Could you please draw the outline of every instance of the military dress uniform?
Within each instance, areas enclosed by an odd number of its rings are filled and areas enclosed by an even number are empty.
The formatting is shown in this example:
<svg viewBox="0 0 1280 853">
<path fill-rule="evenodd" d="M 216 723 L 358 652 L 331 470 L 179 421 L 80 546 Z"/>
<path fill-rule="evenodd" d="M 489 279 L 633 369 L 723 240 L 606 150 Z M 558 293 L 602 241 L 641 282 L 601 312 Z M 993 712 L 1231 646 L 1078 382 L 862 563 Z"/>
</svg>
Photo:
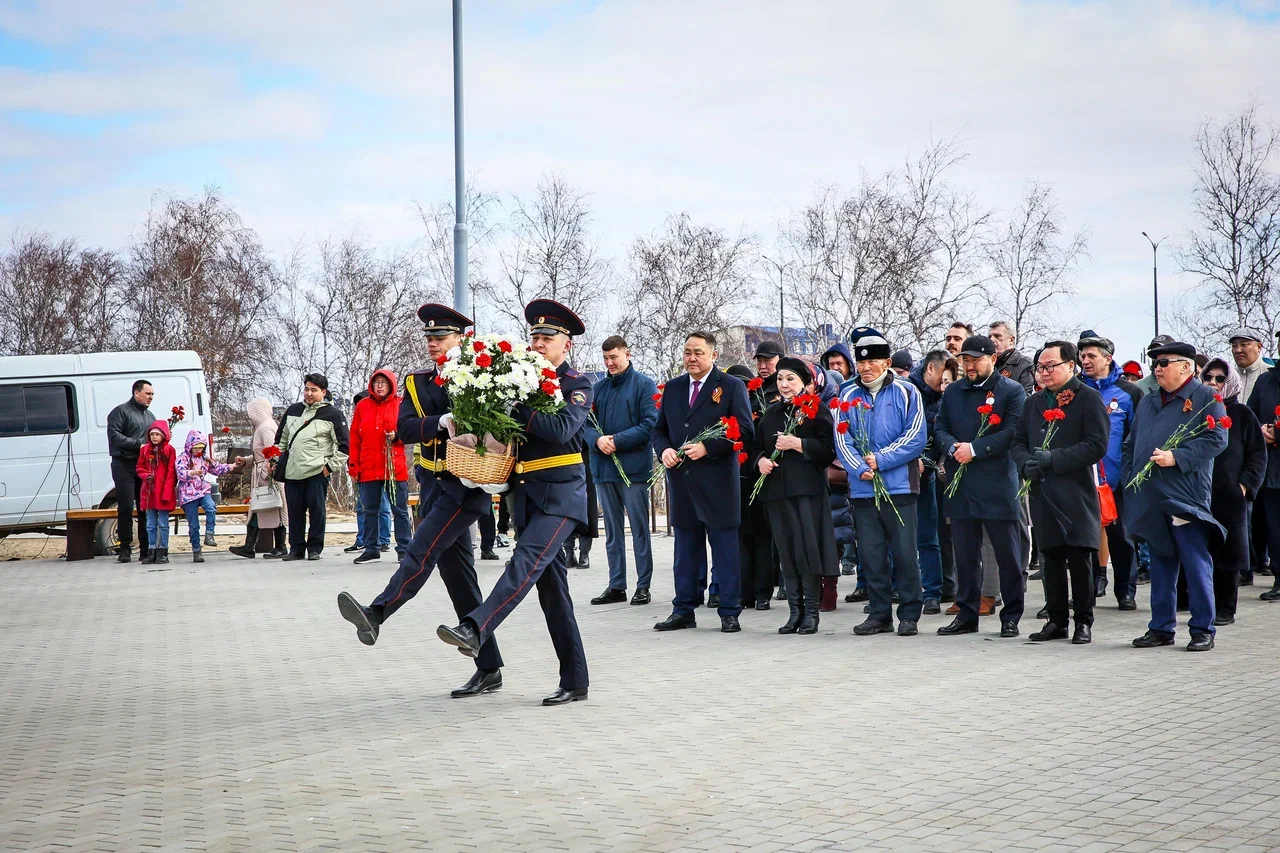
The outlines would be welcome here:
<svg viewBox="0 0 1280 853">
<path fill-rule="evenodd" d="M 585 699 L 589 685 L 586 660 L 570 594 L 563 544 L 588 518 L 582 430 L 591 409 L 592 387 L 589 379 L 564 363 L 555 368 L 566 405 L 554 414 L 541 413 L 520 405 L 511 414 L 523 427 L 527 439 L 519 445 L 512 480 L 513 513 L 518 539 L 505 571 L 485 600 L 463 618 L 456 628 L 442 625 L 437 631 L 441 639 L 472 655 L 478 643 L 490 643 L 493 632 L 535 586 L 559 662 L 559 690 L 543 701 L 545 705 Z M 532 334 L 580 335 L 586 330 L 579 319 L 566 308 L 551 300 L 535 300 L 525 308 Z"/>
<path fill-rule="evenodd" d="M 397 432 L 403 442 L 419 444 L 415 473 L 420 485 L 419 523 L 395 574 L 369 608 L 361 608 L 345 592 L 338 597 L 342 615 L 357 626 L 360 640 L 372 646 L 382 623 L 417 594 L 438 564 L 448 594 L 459 617 L 470 612 L 483 601 L 473 559 L 470 529 L 483 512 L 491 511 L 491 497 L 482 490 L 467 487 L 445 469 L 445 449 L 449 432 L 440 427 L 440 417 L 452 410 L 447 391 L 436 382 L 437 373 L 435 367 L 406 376 L 405 393 L 398 415 Z M 427 304 L 418 310 L 429 336 L 460 333 L 473 322 L 444 305 Z M 474 658 L 479 673 L 495 673 L 504 665 L 495 640 L 490 636 Z"/>
</svg>

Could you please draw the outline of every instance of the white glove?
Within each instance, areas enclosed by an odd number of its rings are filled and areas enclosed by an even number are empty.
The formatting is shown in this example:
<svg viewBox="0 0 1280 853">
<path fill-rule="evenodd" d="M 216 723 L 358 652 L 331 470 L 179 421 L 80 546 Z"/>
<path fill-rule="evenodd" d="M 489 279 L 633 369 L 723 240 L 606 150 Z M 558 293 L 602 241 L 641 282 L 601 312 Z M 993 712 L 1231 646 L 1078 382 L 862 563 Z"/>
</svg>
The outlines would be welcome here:
<svg viewBox="0 0 1280 853">
<path fill-rule="evenodd" d="M 456 433 L 456 429 L 452 413 L 445 413 L 439 417 L 438 423 L 439 427 L 447 430 L 450 438 L 454 437 Z"/>
<path fill-rule="evenodd" d="M 488 494 L 493 495 L 505 493 L 509 488 L 509 484 L 505 483 L 489 485 L 481 485 L 479 488 Z"/>
</svg>

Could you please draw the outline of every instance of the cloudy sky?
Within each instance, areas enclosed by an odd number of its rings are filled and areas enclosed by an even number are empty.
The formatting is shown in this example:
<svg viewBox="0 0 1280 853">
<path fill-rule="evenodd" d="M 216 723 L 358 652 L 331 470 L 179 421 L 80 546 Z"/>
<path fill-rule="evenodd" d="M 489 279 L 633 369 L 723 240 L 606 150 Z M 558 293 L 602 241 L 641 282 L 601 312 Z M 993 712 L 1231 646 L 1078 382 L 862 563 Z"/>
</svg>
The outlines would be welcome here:
<svg viewBox="0 0 1280 853">
<path fill-rule="evenodd" d="M 932 139 L 960 135 L 971 155 L 955 176 L 989 206 L 1010 207 L 1028 178 L 1054 185 L 1071 228 L 1088 227 L 1091 253 L 1063 326 L 1094 325 L 1132 355 L 1151 336 L 1150 249 L 1139 231 L 1176 240 L 1188 229 L 1195 127 L 1205 117 L 1227 115 L 1255 96 L 1280 121 L 1280 2 L 1014 2 L 1007 0 L 885 3 L 848 0 L 467 0 L 466 30 L 468 164 L 491 190 L 526 193 L 552 168 L 590 192 L 604 246 L 619 256 L 632 236 L 653 230 L 669 211 L 770 237 L 776 222 L 826 183 L 853 186 L 861 172 L 893 168 Z M 410 202 L 450 198 L 452 177 L 450 18 L 447 0 L 149 2 L 0 0 L 0 230 L 41 229 L 117 246 L 137 229 L 156 189 L 184 193 L 217 183 L 272 248 L 356 226 L 386 242 L 417 237 Z M 1162 299 L 1190 285 L 1161 248 Z"/>
</svg>

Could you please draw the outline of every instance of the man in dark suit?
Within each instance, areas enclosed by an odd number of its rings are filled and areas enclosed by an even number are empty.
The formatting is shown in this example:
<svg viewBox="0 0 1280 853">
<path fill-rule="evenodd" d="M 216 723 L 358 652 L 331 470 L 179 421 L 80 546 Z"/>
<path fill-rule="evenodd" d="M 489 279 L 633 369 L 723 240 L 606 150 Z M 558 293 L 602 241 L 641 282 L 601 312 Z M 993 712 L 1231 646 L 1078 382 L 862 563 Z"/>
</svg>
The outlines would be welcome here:
<svg viewBox="0 0 1280 853">
<path fill-rule="evenodd" d="M 338 594 L 339 613 L 356 627 L 359 641 L 374 646 L 383 622 L 416 595 L 429 578 L 437 563 L 449 596 L 459 617 L 469 612 L 482 602 L 472 551 L 470 527 L 484 511 L 491 512 L 490 494 L 466 486 L 445 469 L 445 446 L 449 433 L 441 418 L 451 418 L 451 404 L 446 390 L 435 382 L 436 365 L 405 376 L 406 391 L 398 413 L 397 432 L 403 442 L 419 444 L 419 460 L 415 468 L 420 487 L 419 525 L 389 584 L 369 607 L 363 607 L 347 591 Z M 419 309 L 431 356 L 439 360 L 461 344 L 463 332 L 473 321 L 444 305 L 426 304 Z M 455 698 L 464 698 L 500 689 L 502 660 L 495 640 L 490 639 L 475 657 L 476 671 L 468 682 L 450 693 Z"/>
<path fill-rule="evenodd" d="M 706 575 L 706 543 L 710 540 L 713 574 L 722 601 L 718 609 L 724 634 L 741 631 L 738 618 L 741 611 L 738 527 L 741 521 L 738 444 L 726 437 L 694 441 L 702 431 L 719 423 L 722 417 L 734 417 L 741 433 L 740 442 L 749 442 L 752 431 L 752 416 L 745 383 L 715 368 L 716 340 L 710 332 L 696 330 L 688 335 L 682 356 L 687 373 L 668 382 L 664 390 L 659 415 L 653 434 L 654 449 L 667 470 L 669 520 L 675 530 L 674 570 L 676 590 L 672 615 L 655 626 L 655 630 L 666 631 L 696 627 L 694 612 L 700 593 L 698 578 Z"/>
</svg>

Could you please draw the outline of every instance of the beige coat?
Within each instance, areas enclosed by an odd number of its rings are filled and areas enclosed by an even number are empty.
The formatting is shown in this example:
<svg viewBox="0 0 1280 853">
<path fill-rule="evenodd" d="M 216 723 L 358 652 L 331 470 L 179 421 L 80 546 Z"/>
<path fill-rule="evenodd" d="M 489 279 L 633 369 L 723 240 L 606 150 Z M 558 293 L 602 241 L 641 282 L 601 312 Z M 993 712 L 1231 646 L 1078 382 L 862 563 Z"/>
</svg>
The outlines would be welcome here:
<svg viewBox="0 0 1280 853">
<path fill-rule="evenodd" d="M 256 398 L 248 403 L 246 408 L 247 414 L 254 426 L 254 431 L 251 446 L 254 462 L 251 478 L 252 488 L 259 488 L 268 484 L 279 492 L 283 503 L 283 493 L 280 485 L 271 477 L 269 464 L 262 453 L 265 449 L 274 445 L 277 424 L 272 417 L 272 405 L 266 398 Z M 259 529 L 273 529 L 283 525 L 283 509 L 272 509 L 256 512 Z"/>
</svg>

